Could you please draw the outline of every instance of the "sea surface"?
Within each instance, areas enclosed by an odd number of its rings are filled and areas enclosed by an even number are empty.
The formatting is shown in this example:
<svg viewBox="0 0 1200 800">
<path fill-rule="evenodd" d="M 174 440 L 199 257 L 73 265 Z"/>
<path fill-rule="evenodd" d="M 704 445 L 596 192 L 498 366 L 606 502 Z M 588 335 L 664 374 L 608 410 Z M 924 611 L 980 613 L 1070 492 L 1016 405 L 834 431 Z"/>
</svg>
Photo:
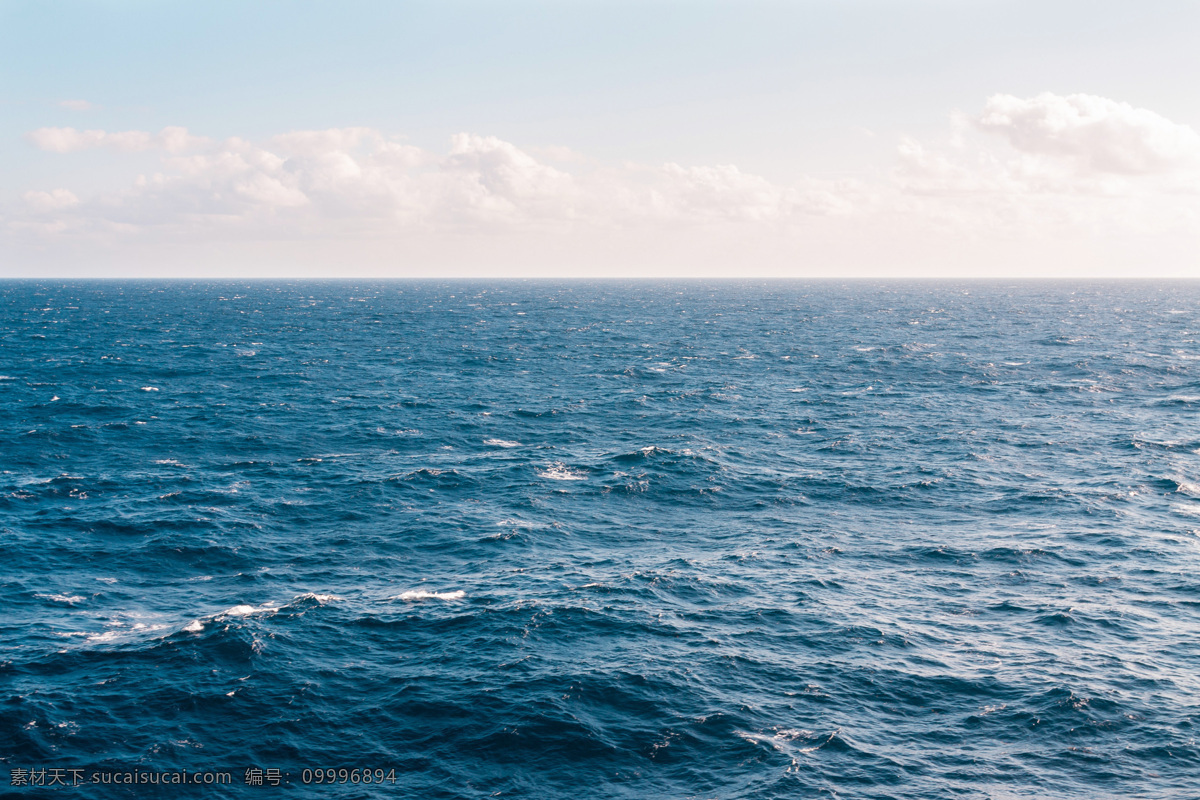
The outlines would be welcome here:
<svg viewBox="0 0 1200 800">
<path fill-rule="evenodd" d="M 58 797 L 593 798 L 1197 798 L 1200 789 L 1200 284 L 973 283 L 115 282 L 0 282 L 0 794 Z M 151 783 L 179 770 L 229 772 L 225 789 Z M 37 770 L 69 770 L 83 786 L 24 788 Z"/>
</svg>

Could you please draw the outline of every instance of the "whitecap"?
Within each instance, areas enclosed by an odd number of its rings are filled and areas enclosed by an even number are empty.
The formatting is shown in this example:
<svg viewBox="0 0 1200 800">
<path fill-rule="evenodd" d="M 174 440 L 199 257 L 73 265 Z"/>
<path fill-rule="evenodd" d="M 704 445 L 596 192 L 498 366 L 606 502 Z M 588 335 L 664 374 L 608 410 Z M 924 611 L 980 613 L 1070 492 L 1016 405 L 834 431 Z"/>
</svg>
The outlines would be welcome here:
<svg viewBox="0 0 1200 800">
<path fill-rule="evenodd" d="M 389 600 L 414 601 L 430 599 L 445 600 L 459 600 L 465 598 L 465 591 L 459 590 L 444 592 L 433 592 L 425 590 L 409 590 L 397 595 L 385 599 Z"/>
<path fill-rule="evenodd" d="M 150 386 L 141 387 L 141 391 L 152 392 L 156 392 L 160 390 L 156 387 Z"/>
<path fill-rule="evenodd" d="M 310 592 L 295 596 L 291 602 L 295 603 L 304 600 L 312 600 L 322 604 L 341 600 L 345 598 L 331 594 L 320 594 Z"/>
<path fill-rule="evenodd" d="M 245 616 L 255 613 L 256 609 L 254 606 L 244 604 L 230 607 L 216 616 Z"/>
<path fill-rule="evenodd" d="M 114 621 L 106 623 L 108 629 L 103 632 L 89 635 L 85 640 L 86 644 L 104 643 L 153 634 L 168 628 L 165 624 L 160 623 L 148 624 L 141 622 L 137 622 L 131 625 L 122 621 Z"/>
<path fill-rule="evenodd" d="M 541 477 L 553 480 L 573 481 L 578 480 L 585 480 L 587 476 L 586 472 L 572 470 L 561 462 L 555 462 L 547 467 L 546 469 L 537 473 Z"/>
<path fill-rule="evenodd" d="M 545 524 L 510 518 L 506 518 L 496 522 L 496 526 L 505 526 L 523 529 L 538 529 L 546 527 Z"/>
<path fill-rule="evenodd" d="M 87 598 L 80 595 L 68 595 L 63 592 L 58 594 L 37 594 L 36 597 L 62 603 L 73 604 L 85 601 Z"/>
<path fill-rule="evenodd" d="M 519 442 L 512 441 L 495 438 L 484 439 L 483 444 L 505 448 L 512 448 L 522 446 Z"/>
<path fill-rule="evenodd" d="M 258 606 L 254 606 L 246 604 L 240 604 L 229 608 L 215 616 L 216 618 L 225 617 L 244 617 L 262 613 L 272 613 L 278 611 L 279 607 L 269 603 L 265 603 Z"/>
</svg>

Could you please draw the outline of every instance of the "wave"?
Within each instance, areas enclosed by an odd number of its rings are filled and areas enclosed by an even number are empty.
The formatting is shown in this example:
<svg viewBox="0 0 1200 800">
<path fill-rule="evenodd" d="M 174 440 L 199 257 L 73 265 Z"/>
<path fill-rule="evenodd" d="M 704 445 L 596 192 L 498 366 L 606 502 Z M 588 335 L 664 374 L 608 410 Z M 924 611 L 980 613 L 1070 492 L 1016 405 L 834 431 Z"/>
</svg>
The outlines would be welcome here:
<svg viewBox="0 0 1200 800">
<path fill-rule="evenodd" d="M 296 595 L 289 601 L 279 604 L 268 601 L 259 605 L 237 604 L 215 614 L 194 619 L 179 630 L 194 633 L 203 631 L 208 623 L 237 619 L 243 619 L 262 615 L 267 616 L 276 614 L 289 608 L 301 607 L 310 603 L 321 605 L 345 599 L 333 594 L 320 594 L 311 592 Z"/>
<path fill-rule="evenodd" d="M 437 600 L 450 601 L 463 599 L 466 595 L 465 590 L 457 590 L 442 592 L 423 590 L 409 590 L 400 594 L 385 598 L 388 600 L 398 600 L 408 602 L 412 602 L 424 600 Z"/>
<path fill-rule="evenodd" d="M 63 593 L 57 594 L 37 594 L 36 597 L 53 601 L 53 602 L 73 605 L 84 602 L 87 598 L 81 595 L 70 595 Z"/>
<path fill-rule="evenodd" d="M 554 462 L 542 470 L 537 472 L 538 476 L 546 479 L 562 481 L 578 481 L 587 479 L 588 473 L 584 471 L 572 469 L 568 467 L 562 462 Z"/>
</svg>

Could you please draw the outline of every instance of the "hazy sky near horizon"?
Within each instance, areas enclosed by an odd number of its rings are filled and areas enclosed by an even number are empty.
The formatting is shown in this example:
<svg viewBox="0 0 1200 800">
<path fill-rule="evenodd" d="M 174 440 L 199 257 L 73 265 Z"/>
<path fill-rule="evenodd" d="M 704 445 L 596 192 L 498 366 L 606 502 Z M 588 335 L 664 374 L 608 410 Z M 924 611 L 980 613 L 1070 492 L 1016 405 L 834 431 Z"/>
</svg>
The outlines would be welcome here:
<svg viewBox="0 0 1200 800">
<path fill-rule="evenodd" d="M 795 0 L 791 2 L 522 2 L 43 2 L 0 0 L 0 276 L 329 276 L 1200 277 L 1200 4 L 1188 1 Z"/>
</svg>

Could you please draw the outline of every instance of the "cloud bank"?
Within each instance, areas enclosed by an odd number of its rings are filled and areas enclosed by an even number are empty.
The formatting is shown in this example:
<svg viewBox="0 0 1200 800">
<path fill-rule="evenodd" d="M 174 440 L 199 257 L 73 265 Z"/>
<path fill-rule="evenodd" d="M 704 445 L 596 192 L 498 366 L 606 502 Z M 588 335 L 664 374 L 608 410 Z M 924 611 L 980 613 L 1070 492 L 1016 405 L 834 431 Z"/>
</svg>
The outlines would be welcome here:
<svg viewBox="0 0 1200 800">
<path fill-rule="evenodd" d="M 426 263 L 452 268 L 456 260 L 498 258 L 507 247 L 515 259 L 578 259 L 589 252 L 604 258 L 652 264 L 745 257 L 772 265 L 773 274 L 813 270 L 837 273 L 839 263 L 869 264 L 908 249 L 916 260 L 991 245 L 1040 244 L 1097 236 L 1171 236 L 1177 247 L 1195 244 L 1200 211 L 1200 134 L 1148 110 L 1097 96 L 1045 94 L 1027 98 L 994 94 L 975 115 L 958 115 L 944 142 L 899 141 L 893 170 L 873 181 L 806 178 L 783 184 L 732 165 L 600 164 L 562 148 L 527 149 L 492 136 L 460 132 L 439 152 L 418 148 L 373 127 L 289 131 L 257 142 L 235 137 L 217 141 L 174 126 L 155 132 L 40 128 L 25 135 L 30 146 L 55 155 L 101 150 L 109 160 L 136 153 L 158 159 L 156 171 L 129 175 L 124 185 L 87 193 L 68 186 L 29 188 L 2 221 L 5 240 L 48 249 L 68 241 L 112 250 L 200 242 L 344 243 L 357 256 L 395 267 L 397 255 L 419 253 Z"/>
<path fill-rule="evenodd" d="M 260 224 L 278 231 L 345 231 L 383 235 L 411 228 L 456 231 L 555 226 L 677 224 L 723 221 L 777 222 L 800 216 L 849 213 L 854 209 L 851 195 L 832 183 L 809 182 L 805 187 L 781 187 L 731 165 L 686 168 L 672 162 L 654 167 L 634 165 L 571 172 L 538 159 L 512 143 L 490 136 L 461 133 L 451 138 L 447 152 L 439 154 L 397 141 L 369 128 L 291 131 L 257 144 L 235 137 L 218 143 L 176 126 L 157 132 L 41 128 L 26 135 L 31 145 L 51 153 L 71 153 L 100 147 L 128 153 L 160 151 L 162 171 L 136 176 L 129 186 L 79 202 L 72 218 L 78 224 L 144 227 L 170 225 L 212 227 Z M 59 189 L 27 193 L 26 200 L 32 210 L 45 213 L 68 207 L 45 199 Z"/>
</svg>

